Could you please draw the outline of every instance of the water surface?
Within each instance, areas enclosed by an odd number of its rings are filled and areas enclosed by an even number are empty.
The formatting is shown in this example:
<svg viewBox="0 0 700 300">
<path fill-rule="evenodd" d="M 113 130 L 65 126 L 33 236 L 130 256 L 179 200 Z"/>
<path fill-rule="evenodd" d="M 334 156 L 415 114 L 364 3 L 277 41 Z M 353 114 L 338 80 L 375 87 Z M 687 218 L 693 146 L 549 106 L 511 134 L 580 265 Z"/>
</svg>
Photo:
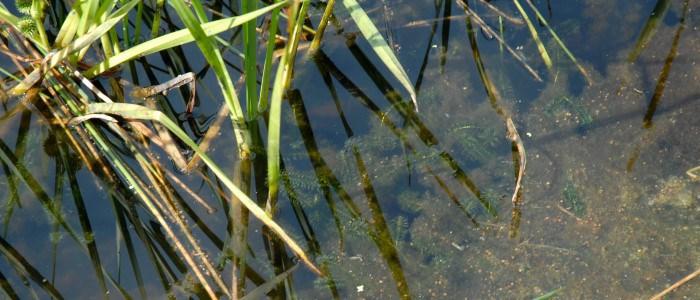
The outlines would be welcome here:
<svg viewBox="0 0 700 300">
<path fill-rule="evenodd" d="M 539 21 L 533 20 L 554 62 L 547 70 L 525 25 L 504 24 L 504 38 L 544 80 L 539 83 L 477 25 L 456 17 L 465 13 L 454 1 L 386 0 L 360 3 L 391 37 L 397 55 L 418 89 L 418 113 L 408 105 L 407 95 L 383 67 L 344 12 L 338 10 L 338 27 L 330 27 L 321 53 L 313 59 L 299 58 L 295 81 L 283 108 L 282 151 L 285 177 L 277 211 L 279 220 L 330 274 L 322 279 L 302 268 L 293 273 L 287 293 L 277 291 L 277 296 L 312 298 L 528 299 L 559 289 L 560 299 L 647 298 L 700 267 L 698 203 L 699 186 L 684 173 L 700 163 L 699 81 L 700 15 L 692 1 L 534 1 L 549 22 L 593 79 L 589 85 Z M 19 180 L 9 161 L 16 157 L 50 198 L 61 203 L 60 212 L 76 229 L 83 224 L 76 211 L 87 211 L 103 268 L 137 298 L 139 291 L 115 219 L 108 185 L 77 164 L 71 167 L 53 159 L 58 155 L 70 155 L 63 137 L 56 138 L 33 108 L 4 122 L 0 128 L 4 167 L 0 180 L 0 195 L 4 208 L 1 273 L 23 298 L 44 291 L 15 271 L 8 249 L 14 249 L 67 298 L 91 298 L 101 293 L 99 280 L 86 270 L 92 269 L 90 257 L 54 220 L 55 216 L 37 201 L 41 193 Z M 187 201 L 212 232 L 196 232 L 215 260 L 228 236 L 226 209 L 211 214 Z M 525 146 L 527 162 L 518 208 L 511 201 L 516 179 L 514 145 L 506 137 L 505 119 L 512 118 Z M 266 279 L 274 275 L 258 223 L 251 222 L 248 254 L 252 269 Z M 135 247 L 147 294 L 157 298 L 167 294 L 141 241 Z M 224 128 L 212 152 L 230 171 L 236 166 L 230 128 Z M 194 289 L 172 260 L 166 260 L 175 283 L 169 294 L 182 297 Z M 214 191 L 198 177 L 181 175 L 201 196 L 220 206 Z M 652 14 L 662 14 L 646 46 L 635 48 Z M 682 300 L 700 294 L 700 284 L 693 280 L 672 293 Z M 497 30 L 499 18 L 479 1 L 469 5 Z M 59 174 L 68 169 L 77 177 L 82 197 L 78 197 Z M 510 1 L 490 1 L 509 15 L 519 15 Z M 201 115 L 211 115 L 217 107 L 204 104 L 199 109 Z M 487 93 L 485 80 L 491 81 L 498 94 Z M 87 208 L 81 209 L 77 198 L 83 198 Z M 158 226 L 150 224 L 149 231 L 158 233 Z M 193 57 L 192 64 L 204 64 Z M 311 12 L 316 19 L 322 11 Z"/>
</svg>

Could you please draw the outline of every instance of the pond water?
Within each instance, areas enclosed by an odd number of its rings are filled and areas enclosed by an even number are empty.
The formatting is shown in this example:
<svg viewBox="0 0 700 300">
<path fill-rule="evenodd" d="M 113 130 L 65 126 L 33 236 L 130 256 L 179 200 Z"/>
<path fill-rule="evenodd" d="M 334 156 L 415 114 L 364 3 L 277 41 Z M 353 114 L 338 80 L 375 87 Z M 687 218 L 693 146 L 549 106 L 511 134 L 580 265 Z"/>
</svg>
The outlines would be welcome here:
<svg viewBox="0 0 700 300">
<path fill-rule="evenodd" d="M 531 299 L 554 291 L 559 299 L 635 299 L 651 297 L 700 267 L 700 185 L 685 172 L 700 164 L 700 84 L 700 12 L 695 1 L 604 1 L 600 0 L 534 1 L 549 25 L 558 33 L 590 77 L 590 84 L 556 43 L 542 22 L 532 19 L 552 60 L 552 68 L 546 68 L 526 26 L 503 21 L 503 38 L 543 79 L 538 82 L 489 34 L 464 18 L 465 11 L 453 1 L 387 0 L 360 2 L 380 25 L 418 91 L 418 113 L 409 107 L 407 94 L 377 59 L 345 13 L 339 10 L 336 26 L 330 27 L 321 54 L 310 60 L 299 58 L 293 89 L 283 107 L 282 144 L 283 180 L 276 218 L 330 275 L 322 279 L 302 267 L 292 273 L 290 284 L 276 292 L 275 297 L 364 299 Z M 0 285 L 12 287 L 21 298 L 46 297 L 48 288 L 16 269 L 20 258 L 67 298 L 95 298 L 104 291 L 95 270 L 95 251 L 99 253 L 101 267 L 131 295 L 139 298 L 139 280 L 150 297 L 166 296 L 159 272 L 172 273 L 174 297 L 185 297 L 191 289 L 186 276 L 161 241 L 141 242 L 134 226 L 117 220 L 111 186 L 77 163 L 67 165 L 65 158 L 71 156 L 65 136 L 55 136 L 32 109 L 9 118 L 0 125 L 2 226 Z M 219 260 L 222 243 L 228 243 L 226 209 L 209 214 L 185 195 L 190 222 L 212 258 Z M 266 242 L 256 221 L 249 228 L 248 255 L 252 272 L 269 279 L 277 267 L 266 259 Z M 212 154 L 232 171 L 236 165 L 231 128 L 224 128 L 212 149 Z M 198 176 L 181 176 L 207 202 L 221 206 L 213 188 Z M 498 32 L 500 18 L 481 1 L 471 1 L 471 8 Z M 672 299 L 692 299 L 700 295 L 700 281 L 696 279 L 671 292 Z M 512 204 L 520 157 L 526 159 L 519 207 Z M 512 118 L 522 141 L 524 154 L 507 137 L 506 118 Z M 72 226 L 92 233 L 74 238 L 54 220 L 60 215 Z M 488 2 L 510 16 L 520 16 L 512 2 L 499 0 Z M 142 224 L 152 236 L 161 230 L 144 216 Z M 215 113 L 216 105 L 199 107 L 203 115 Z M 60 201 L 53 214 L 42 201 Z M 151 258 L 149 248 L 157 248 L 163 257 Z M 248 275 L 251 290 L 259 281 Z M 133 272 L 134 261 L 140 261 L 140 272 Z M 122 297 L 106 282 L 113 297 Z M 311 9 L 315 19 L 323 11 Z"/>
</svg>

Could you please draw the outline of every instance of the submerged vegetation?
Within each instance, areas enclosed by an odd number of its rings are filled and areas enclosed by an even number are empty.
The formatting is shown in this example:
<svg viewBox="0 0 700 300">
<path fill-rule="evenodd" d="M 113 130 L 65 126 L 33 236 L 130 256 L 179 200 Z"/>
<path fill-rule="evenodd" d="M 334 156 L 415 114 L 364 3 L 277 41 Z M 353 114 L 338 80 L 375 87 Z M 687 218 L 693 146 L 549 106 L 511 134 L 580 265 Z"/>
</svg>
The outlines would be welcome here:
<svg viewBox="0 0 700 300">
<path fill-rule="evenodd" d="M 694 124 L 660 103 L 676 56 L 700 40 L 681 41 L 690 2 L 658 0 L 632 48 L 599 66 L 576 55 L 565 41 L 576 38 L 559 31 L 556 23 L 575 27 L 576 35 L 597 32 L 599 24 L 587 27 L 558 22 L 550 1 L 435 0 L 424 3 L 343 0 L 137 1 L 65 1 L 19 0 L 0 6 L 0 165 L 0 213 L 2 217 L 0 289 L 7 298 L 196 298 L 206 299 L 311 298 L 449 298 L 471 294 L 489 298 L 585 298 L 591 295 L 638 297 L 663 288 L 699 263 L 672 261 L 663 250 L 696 257 L 700 239 L 664 239 L 673 232 L 694 233 L 696 217 L 686 212 L 671 221 L 666 214 L 697 207 L 695 183 L 667 174 L 655 175 L 649 152 L 671 151 L 653 142 L 672 130 L 677 119 Z M 654 69 L 638 72 L 634 63 L 665 49 L 651 42 L 661 32 L 673 32 L 671 46 L 653 91 L 640 88 Z M 600 289 L 601 273 L 620 276 L 629 268 L 635 277 Z M 612 14 L 621 13 L 593 0 L 580 0 L 576 6 Z M 629 126 L 636 107 L 653 94 L 641 121 Z M 640 225 L 639 216 L 665 224 L 682 223 L 684 227 L 668 227 L 653 233 L 656 222 Z M 677 27 L 659 25 L 668 12 L 679 12 Z M 402 41 L 409 29 L 426 35 L 427 41 Z M 623 156 L 626 174 L 606 164 Z M 656 257 L 663 262 L 663 277 L 652 274 Z M 635 230 L 661 241 L 649 247 Z M 698 95 L 670 89 L 670 95 L 692 99 Z M 683 78 L 697 78 L 700 73 L 686 65 Z M 622 114 L 617 114 L 609 99 L 620 99 Z M 635 251 L 609 246 L 617 242 L 629 244 Z M 656 190 L 641 186 L 640 182 L 652 182 Z M 685 161 L 672 167 L 691 169 Z M 672 122 L 658 117 L 672 114 Z"/>
</svg>

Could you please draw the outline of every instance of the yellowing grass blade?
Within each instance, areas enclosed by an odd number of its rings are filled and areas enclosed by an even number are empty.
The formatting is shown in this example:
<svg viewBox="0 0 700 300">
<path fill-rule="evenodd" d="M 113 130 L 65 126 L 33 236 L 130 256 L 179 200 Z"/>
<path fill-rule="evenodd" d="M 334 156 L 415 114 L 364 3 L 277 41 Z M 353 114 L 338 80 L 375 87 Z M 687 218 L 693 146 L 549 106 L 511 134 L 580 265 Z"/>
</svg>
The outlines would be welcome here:
<svg viewBox="0 0 700 300">
<path fill-rule="evenodd" d="M 399 81 L 409 93 L 414 105 L 417 111 L 418 108 L 415 90 L 408 76 L 392 50 L 380 33 L 367 14 L 355 0 L 343 0 L 342 3 L 350 13 L 351 17 L 355 22 L 363 35 L 370 44 L 375 52 L 390 71 Z"/>
<path fill-rule="evenodd" d="M 542 58 L 544 63 L 548 69 L 552 69 L 552 62 L 550 57 L 544 45 L 540 39 L 538 34 L 532 22 L 518 0 L 513 0 L 513 2 L 525 20 L 532 37 L 536 44 L 539 52 Z"/>
<path fill-rule="evenodd" d="M 233 182 L 199 147 L 195 142 L 191 140 L 187 134 L 162 112 L 150 109 L 144 106 L 126 103 L 94 103 L 87 106 L 86 114 L 114 114 L 129 119 L 147 120 L 159 122 L 179 138 L 192 149 L 219 179 L 250 212 L 280 237 L 290 248 L 310 269 L 318 274 L 321 274 L 320 270 L 313 264 L 299 245 L 247 195 L 236 186 Z"/>
<path fill-rule="evenodd" d="M 137 0 L 132 0 L 113 13 L 101 24 L 86 34 L 75 40 L 67 46 L 58 51 L 47 54 L 42 63 L 41 67 L 34 69 L 33 72 L 9 92 L 14 95 L 19 95 L 23 94 L 32 86 L 49 70 L 65 59 L 67 56 L 88 46 L 105 34 L 121 20 L 139 1 Z"/>
</svg>

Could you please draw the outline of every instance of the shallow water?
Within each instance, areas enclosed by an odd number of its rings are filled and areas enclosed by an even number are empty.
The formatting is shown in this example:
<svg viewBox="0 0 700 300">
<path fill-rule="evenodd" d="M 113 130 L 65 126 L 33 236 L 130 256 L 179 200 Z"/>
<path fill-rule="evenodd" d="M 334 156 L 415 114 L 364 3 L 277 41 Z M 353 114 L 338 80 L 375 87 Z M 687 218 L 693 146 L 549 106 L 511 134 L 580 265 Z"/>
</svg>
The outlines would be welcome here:
<svg viewBox="0 0 700 300">
<path fill-rule="evenodd" d="M 463 18 L 414 26 L 411 22 L 443 17 L 447 5 L 452 15 L 463 15 L 463 9 L 450 1 L 391 0 L 391 23 L 397 54 L 419 91 L 417 114 L 406 105 L 406 94 L 359 37 L 349 44 L 354 27 L 339 11 L 343 34 L 331 27 L 322 54 L 312 60 L 300 59 L 290 98 L 283 107 L 282 154 L 286 174 L 278 210 L 279 220 L 330 274 L 322 279 L 301 268 L 294 273 L 290 289 L 299 299 L 351 298 L 384 299 L 402 298 L 529 299 L 557 290 L 559 299 L 648 298 L 700 267 L 699 185 L 684 173 L 700 163 L 696 149 L 700 148 L 699 88 L 700 12 L 693 1 L 671 1 L 649 42 L 632 62 L 629 58 L 657 1 L 537 1 L 537 6 L 591 76 L 590 86 L 542 27 L 535 23 L 554 61 L 550 71 L 544 66 L 526 27 L 505 23 L 504 38 L 544 79 L 538 83 L 512 57 L 478 29 L 470 33 Z M 93 271 L 88 254 L 63 232 L 36 199 L 39 194 L 8 174 L 16 174 L 7 166 L 0 180 L 0 197 L 6 204 L 2 252 L 7 259 L 10 245 L 67 298 L 92 298 L 101 292 Z M 61 212 L 72 226 L 81 227 L 75 193 L 53 176 L 63 166 L 52 161 L 46 126 L 30 115 L 23 126 L 18 115 L 0 129 L 3 146 L 22 158 L 23 164 L 52 199 L 62 198 Z M 104 269 L 137 298 L 138 290 L 124 249 L 117 246 L 117 230 L 105 184 L 83 168 L 76 172 Z M 516 210 L 510 201 L 515 187 L 513 144 L 506 138 L 505 117 L 513 119 L 525 146 L 527 162 L 520 198 L 523 204 Z M 207 215 L 201 207 L 191 205 L 219 239 L 226 240 L 226 210 Z M 141 267 L 149 296 L 165 295 L 153 266 L 146 263 Z M 218 160 L 234 168 L 232 145 L 222 137 L 212 150 Z M 700 284 L 695 279 L 673 292 L 674 299 L 691 299 L 700 293 Z M 0 271 L 13 286 L 23 286 L 23 279 L 6 259 L 1 261 Z M 262 253 L 250 259 L 251 267 L 267 278 L 274 273 Z M 473 52 L 478 50 L 486 75 L 499 93 L 489 98 Z M 251 255 L 266 251 L 258 226 L 250 230 Z M 199 178 L 182 176 L 214 204 L 217 198 Z M 22 126 L 32 128 L 24 155 L 15 153 Z M 499 24 L 495 15 L 478 2 L 469 4 L 492 26 Z M 382 20 L 383 3 L 366 1 L 361 3 L 376 20 Z M 182 297 L 188 288 L 185 274 L 178 273 L 174 295 Z M 218 242 L 199 231 L 206 248 L 216 259 Z M 26 297 L 42 290 L 34 281 L 17 294 Z M 509 1 L 490 2 L 509 14 L 518 15 Z M 21 207 L 10 204 L 12 185 L 17 185 Z M 137 258 L 148 263 L 147 252 L 137 243 Z M 216 110 L 203 104 L 200 110 L 210 113 Z M 230 128 L 220 134 L 231 137 Z"/>
</svg>

